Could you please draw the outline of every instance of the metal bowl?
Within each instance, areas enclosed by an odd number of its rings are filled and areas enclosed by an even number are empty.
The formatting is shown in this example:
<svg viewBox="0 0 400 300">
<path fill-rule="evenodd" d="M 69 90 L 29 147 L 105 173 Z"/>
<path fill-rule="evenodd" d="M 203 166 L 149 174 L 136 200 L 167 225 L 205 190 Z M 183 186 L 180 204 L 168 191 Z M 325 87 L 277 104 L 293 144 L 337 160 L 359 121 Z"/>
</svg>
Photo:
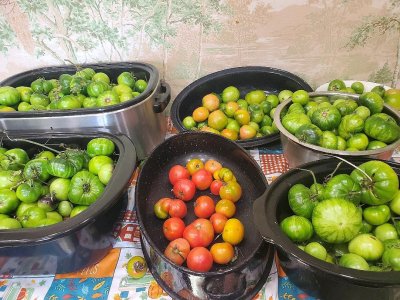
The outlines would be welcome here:
<svg viewBox="0 0 400 300">
<path fill-rule="evenodd" d="M 359 151 L 348 151 L 334 150 L 307 143 L 301 141 L 283 127 L 280 116 L 283 111 L 292 104 L 292 99 L 288 99 L 279 105 L 278 106 L 274 114 L 274 120 L 276 125 L 280 132 L 280 136 L 284 155 L 288 163 L 290 168 L 292 168 L 305 163 L 319 160 L 334 156 L 340 156 L 345 158 L 356 157 L 364 157 L 387 160 L 391 158 L 393 153 L 400 145 L 400 139 L 390 144 L 386 147 L 380 149 Z M 329 97 L 331 96 L 342 97 L 359 101 L 359 95 L 339 92 L 312 92 L 308 94 L 311 97 L 325 96 Z M 400 115 L 398 111 L 385 104 L 384 107 L 383 112 L 391 116 L 400 124 Z"/>
</svg>

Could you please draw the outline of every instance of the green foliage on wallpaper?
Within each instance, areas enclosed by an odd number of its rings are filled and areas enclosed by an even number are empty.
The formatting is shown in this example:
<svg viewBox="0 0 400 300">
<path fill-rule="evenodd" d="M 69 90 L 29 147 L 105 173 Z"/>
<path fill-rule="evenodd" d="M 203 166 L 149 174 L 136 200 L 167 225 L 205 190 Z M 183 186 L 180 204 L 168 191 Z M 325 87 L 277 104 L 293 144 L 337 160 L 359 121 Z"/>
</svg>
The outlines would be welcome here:
<svg viewBox="0 0 400 300">
<path fill-rule="evenodd" d="M 2 18 L 0 18 L 0 52 L 4 54 L 8 52 L 10 48 L 16 46 L 15 39 L 15 35 L 12 29 L 8 23 Z"/>
<path fill-rule="evenodd" d="M 202 25 L 205 33 L 220 29 L 220 25 L 217 15 L 227 8 L 220 0 L 204 0 L 200 2 L 193 0 L 182 0 L 176 1 L 166 0 L 49 0 L 17 0 L 15 4 L 30 18 L 30 33 L 34 43 L 37 56 L 50 55 L 62 63 L 68 60 L 74 62 L 83 61 L 101 58 L 103 60 L 123 60 L 140 52 L 145 43 L 152 47 L 171 47 L 167 40 L 171 37 L 175 37 L 177 24 Z M 10 45 L 5 42 L 12 40 L 5 35 L 13 33 L 9 26 L 0 30 L 6 32 L 0 36 L 0 51 L 6 53 Z M 213 14 L 208 13 L 212 10 Z"/>
<path fill-rule="evenodd" d="M 383 83 L 391 82 L 393 75 L 393 71 L 390 67 L 387 61 L 383 66 L 383 67 L 374 72 L 369 76 L 368 80 L 372 82 L 380 83 L 385 84 Z"/>
</svg>

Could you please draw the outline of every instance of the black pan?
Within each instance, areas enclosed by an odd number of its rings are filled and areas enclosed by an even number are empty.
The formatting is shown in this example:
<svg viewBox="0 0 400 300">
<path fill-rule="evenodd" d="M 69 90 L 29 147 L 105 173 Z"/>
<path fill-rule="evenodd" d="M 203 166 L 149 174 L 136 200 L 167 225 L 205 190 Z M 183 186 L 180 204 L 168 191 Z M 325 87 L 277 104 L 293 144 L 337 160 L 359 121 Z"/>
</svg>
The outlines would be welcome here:
<svg viewBox="0 0 400 300">
<path fill-rule="evenodd" d="M 270 270 L 273 259 L 273 247 L 265 243 L 255 227 L 252 216 L 252 205 L 254 200 L 263 194 L 267 185 L 265 177 L 255 160 L 239 145 L 221 136 L 203 132 L 186 132 L 174 136 L 170 138 L 156 148 L 144 164 L 140 173 L 136 187 L 137 215 L 142 234 L 143 250 L 149 266 L 152 273 L 161 286 L 174 298 L 184 299 L 191 297 L 218 299 L 247 299 L 255 295 L 265 282 Z M 153 205 L 162 197 L 173 197 L 168 177 L 168 171 L 175 164 L 185 165 L 187 161 L 195 157 L 200 158 L 204 161 L 211 158 L 215 159 L 233 171 L 242 187 L 244 196 L 236 203 L 236 212 L 235 217 L 241 220 L 245 227 L 245 238 L 239 245 L 239 255 L 236 261 L 226 266 L 214 265 L 210 271 L 205 273 L 194 272 L 183 266 L 178 266 L 167 259 L 163 253 L 169 242 L 163 235 L 162 230 L 163 221 L 154 216 Z M 187 225 L 195 219 L 192 201 L 187 203 L 188 213 L 184 220 Z M 208 191 L 197 191 L 195 197 L 206 194 L 213 197 L 216 202 L 219 198 Z M 220 237 L 215 241 L 221 241 Z"/>
</svg>

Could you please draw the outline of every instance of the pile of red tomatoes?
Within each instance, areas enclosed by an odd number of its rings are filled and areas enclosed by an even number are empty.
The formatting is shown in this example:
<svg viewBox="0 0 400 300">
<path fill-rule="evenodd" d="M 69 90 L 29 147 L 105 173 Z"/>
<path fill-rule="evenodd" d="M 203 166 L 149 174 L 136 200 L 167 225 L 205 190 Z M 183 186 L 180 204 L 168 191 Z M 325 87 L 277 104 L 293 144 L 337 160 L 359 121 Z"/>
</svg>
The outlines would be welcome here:
<svg viewBox="0 0 400 300">
<path fill-rule="evenodd" d="M 234 217 L 236 210 L 236 202 L 242 197 L 242 189 L 234 174 L 229 168 L 223 167 L 221 163 L 213 159 L 209 159 L 205 162 L 198 158 L 192 158 L 184 166 L 176 164 L 169 169 L 169 181 L 172 187 L 173 198 L 167 197 L 159 199 L 154 206 L 154 214 L 161 219 L 165 219 L 162 230 L 166 239 L 170 241 L 164 252 L 165 256 L 176 264 L 181 265 L 185 264 L 191 271 L 206 272 L 212 268 L 214 263 L 221 265 L 225 265 L 235 261 L 237 254 L 234 247 L 243 241 L 245 229 L 241 221 Z M 189 224 L 185 224 L 185 218 L 188 212 L 192 207 L 196 219 Z M 209 191 L 209 194 L 196 195 L 197 191 Z M 218 243 L 219 237 L 223 239 Z"/>
</svg>

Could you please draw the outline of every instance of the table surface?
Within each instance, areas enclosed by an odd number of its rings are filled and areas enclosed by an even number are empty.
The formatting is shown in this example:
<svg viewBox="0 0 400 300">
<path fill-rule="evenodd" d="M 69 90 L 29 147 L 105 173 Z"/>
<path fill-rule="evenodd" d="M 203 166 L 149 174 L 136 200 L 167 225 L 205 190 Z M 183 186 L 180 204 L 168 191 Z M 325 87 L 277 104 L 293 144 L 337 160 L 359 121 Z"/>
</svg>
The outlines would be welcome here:
<svg viewBox="0 0 400 300">
<path fill-rule="evenodd" d="M 74 273 L 39 276 L 0 277 L 0 299 L 8 300 L 21 299 L 49 299 L 53 300 L 66 299 L 77 299 L 81 300 L 88 299 L 171 299 L 159 286 L 149 272 L 143 278 L 135 280 L 127 274 L 125 266 L 130 258 L 137 255 L 143 256 L 140 244 L 140 230 L 136 218 L 134 192 L 138 170 L 136 170 L 126 194 L 127 206 L 120 219 L 116 222 L 114 232 L 115 239 L 113 248 L 106 257 L 97 264 Z M 279 299 L 313 299 L 289 281 L 283 271 L 275 263 L 265 284 L 254 299 L 274 300 Z M 248 150 L 260 166 L 269 183 L 288 169 L 288 164 L 284 157 L 279 143 Z M 400 161 L 400 151 L 395 151 L 392 159 Z M 170 122 L 167 137 L 175 133 Z M 38 262 L 32 261 L 32 268 L 36 267 Z"/>
</svg>

